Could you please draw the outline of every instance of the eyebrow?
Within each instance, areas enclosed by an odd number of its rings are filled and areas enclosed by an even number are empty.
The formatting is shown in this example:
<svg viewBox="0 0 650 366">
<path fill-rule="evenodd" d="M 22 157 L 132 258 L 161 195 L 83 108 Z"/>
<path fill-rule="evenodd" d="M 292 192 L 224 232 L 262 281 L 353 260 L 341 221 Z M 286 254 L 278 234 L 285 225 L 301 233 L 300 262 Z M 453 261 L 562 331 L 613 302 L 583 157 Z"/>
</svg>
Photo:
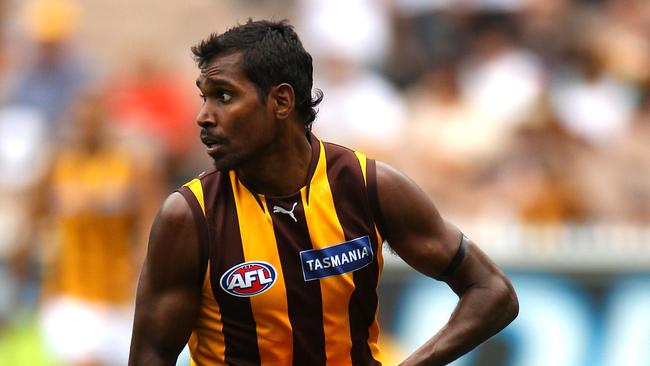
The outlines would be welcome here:
<svg viewBox="0 0 650 366">
<path fill-rule="evenodd" d="M 200 78 L 196 78 L 196 86 L 201 89 L 201 84 L 202 80 L 205 84 L 208 84 L 205 86 L 215 86 L 224 85 L 228 86 L 233 84 L 229 81 L 229 80 L 221 78 L 204 77 Z"/>
</svg>

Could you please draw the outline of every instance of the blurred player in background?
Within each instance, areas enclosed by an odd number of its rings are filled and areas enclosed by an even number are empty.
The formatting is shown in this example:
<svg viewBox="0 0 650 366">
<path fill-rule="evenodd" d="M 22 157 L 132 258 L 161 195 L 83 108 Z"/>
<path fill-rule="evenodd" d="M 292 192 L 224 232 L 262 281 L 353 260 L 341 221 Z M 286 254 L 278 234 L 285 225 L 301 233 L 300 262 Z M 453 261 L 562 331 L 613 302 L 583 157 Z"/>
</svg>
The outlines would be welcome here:
<svg viewBox="0 0 650 366">
<path fill-rule="evenodd" d="M 143 256 L 143 247 L 137 246 L 141 220 L 147 220 L 150 205 L 148 197 L 155 196 L 156 188 L 149 180 L 156 181 L 156 176 L 129 152 L 121 148 L 113 138 L 105 117 L 102 98 L 94 95 L 85 95 L 73 108 L 72 137 L 58 149 L 54 158 L 51 173 L 42 185 L 39 214 L 46 226 L 52 226 L 40 239 L 45 266 L 43 277 L 42 325 L 46 342 L 58 360 L 66 365 L 125 365 L 128 351 L 128 334 L 130 327 L 136 270 Z M 147 182 L 147 189 L 143 190 L 143 182 Z"/>
<path fill-rule="evenodd" d="M 80 93 L 88 86 L 92 76 L 91 67 L 88 66 L 76 48 L 75 36 L 79 26 L 81 14 L 81 8 L 76 2 L 68 0 L 37 0 L 25 3 L 26 31 L 30 38 L 29 51 L 19 55 L 15 60 L 19 66 L 9 82 L 7 90 L 7 102 L 12 105 L 32 108 L 43 114 L 51 134 L 56 135 L 66 112 L 78 98 Z"/>
<path fill-rule="evenodd" d="M 197 118 L 202 140 L 217 169 L 201 174 L 167 198 L 151 230 L 148 252 L 139 282 L 130 365 L 174 365 L 181 349 L 188 342 L 193 365 L 380 365 L 382 358 L 377 342 L 379 336 L 376 291 L 383 260 L 381 252 L 383 239 L 412 267 L 429 276 L 445 281 L 461 298 L 448 323 L 425 344 L 404 361 L 402 366 L 447 364 L 477 346 L 511 322 L 519 311 L 516 296 L 508 279 L 484 253 L 451 224 L 444 221 L 428 198 L 412 181 L 392 167 L 340 146 L 319 141 L 310 131 L 321 96 L 312 97 L 312 61 L 292 27 L 285 22 L 251 21 L 219 35 L 214 35 L 193 48 L 201 72 L 197 81 L 204 103 Z"/>
</svg>

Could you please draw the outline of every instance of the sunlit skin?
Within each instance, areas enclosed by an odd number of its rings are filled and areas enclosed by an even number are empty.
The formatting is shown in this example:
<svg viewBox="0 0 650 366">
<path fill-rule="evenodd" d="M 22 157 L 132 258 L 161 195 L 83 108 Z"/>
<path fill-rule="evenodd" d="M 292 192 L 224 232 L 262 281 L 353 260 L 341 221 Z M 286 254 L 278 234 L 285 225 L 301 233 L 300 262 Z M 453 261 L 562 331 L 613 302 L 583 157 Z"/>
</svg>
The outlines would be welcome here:
<svg viewBox="0 0 650 366">
<path fill-rule="evenodd" d="M 241 66 L 241 54 L 227 53 L 216 56 L 202 68 L 197 83 L 204 100 L 196 121 L 201 128 L 201 138 L 217 169 L 222 171 L 235 170 L 239 179 L 253 192 L 273 196 L 286 196 L 294 193 L 306 184 L 311 150 L 303 122 L 295 109 L 294 89 L 287 83 L 276 84 L 262 99 L 255 84 L 247 78 Z M 173 193 L 165 201 L 152 227 L 148 251 L 139 282 L 129 365 L 172 366 L 196 325 L 202 304 L 202 283 L 196 280 L 202 276 L 199 260 L 199 244 L 193 215 L 189 205 L 179 193 Z M 514 319 L 518 311 L 516 295 L 508 279 L 480 249 L 469 239 L 467 253 L 458 267 L 443 279 L 459 297 L 459 302 L 448 323 L 429 340 L 399 365 L 407 366 L 444 365 L 466 353 L 499 331 Z M 397 254 L 416 270 L 431 277 L 439 276 L 448 266 L 459 247 L 460 231 L 441 217 L 431 200 L 407 177 L 385 163 L 377 162 L 376 171 L 378 207 L 385 223 L 385 237 Z"/>
<path fill-rule="evenodd" d="M 298 120 L 294 108 L 294 95 L 293 88 L 287 84 L 280 84 L 272 88 L 263 100 L 256 85 L 247 78 L 240 64 L 241 53 L 230 53 L 216 57 L 203 68 L 196 83 L 201 93 L 203 104 L 197 117 L 197 122 L 201 129 L 201 140 L 206 145 L 208 154 L 213 158 L 215 167 L 220 171 L 236 170 L 238 177 L 249 187 L 259 193 L 275 196 L 289 195 L 300 189 L 306 182 L 306 172 L 311 156 L 311 149 L 306 137 L 303 123 Z"/>
</svg>

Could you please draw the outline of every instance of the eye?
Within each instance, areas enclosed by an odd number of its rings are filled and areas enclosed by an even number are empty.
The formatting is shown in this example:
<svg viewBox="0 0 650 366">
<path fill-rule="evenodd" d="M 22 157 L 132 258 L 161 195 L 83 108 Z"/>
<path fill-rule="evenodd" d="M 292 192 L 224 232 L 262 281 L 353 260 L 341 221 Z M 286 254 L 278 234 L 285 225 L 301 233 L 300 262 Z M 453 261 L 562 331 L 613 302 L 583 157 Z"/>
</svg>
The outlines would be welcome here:
<svg viewBox="0 0 650 366">
<path fill-rule="evenodd" d="M 205 101 L 206 103 L 207 98 L 204 94 L 199 94 L 199 96 L 205 104 Z"/>
<path fill-rule="evenodd" d="M 219 99 L 223 102 L 228 102 L 232 99 L 232 95 L 228 92 L 224 91 L 222 91 L 217 94 L 217 95 Z"/>
</svg>

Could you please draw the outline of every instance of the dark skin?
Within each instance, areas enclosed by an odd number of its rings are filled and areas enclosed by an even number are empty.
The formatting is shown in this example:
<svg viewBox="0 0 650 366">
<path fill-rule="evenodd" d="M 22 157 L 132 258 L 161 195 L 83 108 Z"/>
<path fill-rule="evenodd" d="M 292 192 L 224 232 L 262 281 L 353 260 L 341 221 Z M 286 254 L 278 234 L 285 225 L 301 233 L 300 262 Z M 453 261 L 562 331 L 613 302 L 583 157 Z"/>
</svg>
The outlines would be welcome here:
<svg viewBox="0 0 650 366">
<path fill-rule="evenodd" d="M 239 177 L 254 191 L 276 196 L 290 194 L 301 188 L 306 180 L 306 171 L 310 162 L 310 145 L 304 137 L 304 126 L 297 122 L 294 113 L 294 90 L 289 84 L 280 84 L 270 90 L 264 104 L 261 100 L 255 85 L 247 79 L 239 65 L 240 55 L 235 52 L 219 57 L 202 69 L 197 84 L 202 93 L 204 104 L 196 121 L 202 129 L 201 136 L 204 142 L 214 142 L 208 146 L 208 153 L 213 159 L 216 168 L 224 171 L 235 169 Z M 277 171 L 283 171 L 283 175 L 278 175 Z M 285 166 L 295 168 L 285 170 Z"/>
<path fill-rule="evenodd" d="M 458 268 L 444 280 L 459 297 L 459 301 L 448 323 L 428 341 L 399 365 L 401 366 L 432 365 L 444 365 L 458 358 L 501 330 L 515 318 L 518 312 L 518 301 L 512 285 L 504 274 L 471 240 L 466 255 Z M 459 245 L 460 232 L 456 227 L 442 219 L 430 199 L 408 178 L 393 168 L 383 163 L 377 163 L 377 184 L 380 208 L 386 222 L 386 238 L 391 246 L 404 261 L 423 274 L 433 277 L 443 272 L 451 261 Z"/>
<path fill-rule="evenodd" d="M 202 138 L 218 169 L 234 169 L 247 186 L 259 193 L 275 196 L 289 195 L 306 184 L 311 153 L 302 122 L 296 113 L 293 87 L 285 83 L 272 87 L 265 99 L 260 98 L 254 85 L 247 79 L 239 65 L 240 54 L 232 53 L 215 57 L 202 71 L 197 83 L 204 96 L 204 104 L 196 121 L 202 129 Z M 189 205 L 177 192 L 167 197 L 151 229 L 148 252 L 139 282 L 134 327 L 129 365 L 174 365 L 178 355 L 186 343 L 196 322 L 201 302 L 201 284 L 196 281 L 199 275 L 197 235 Z M 516 317 L 518 309 L 516 296 L 508 279 L 480 249 L 471 242 L 467 254 L 458 269 L 445 280 L 460 299 L 448 323 L 425 344 L 403 362 L 402 366 L 429 365 L 444 365 L 472 349 L 503 328 Z M 444 271 L 458 249 L 460 231 L 442 219 L 428 197 L 408 178 L 388 165 L 377 162 L 377 183 L 380 209 L 386 223 L 386 238 L 397 253 L 416 270 L 433 277 Z"/>
</svg>

